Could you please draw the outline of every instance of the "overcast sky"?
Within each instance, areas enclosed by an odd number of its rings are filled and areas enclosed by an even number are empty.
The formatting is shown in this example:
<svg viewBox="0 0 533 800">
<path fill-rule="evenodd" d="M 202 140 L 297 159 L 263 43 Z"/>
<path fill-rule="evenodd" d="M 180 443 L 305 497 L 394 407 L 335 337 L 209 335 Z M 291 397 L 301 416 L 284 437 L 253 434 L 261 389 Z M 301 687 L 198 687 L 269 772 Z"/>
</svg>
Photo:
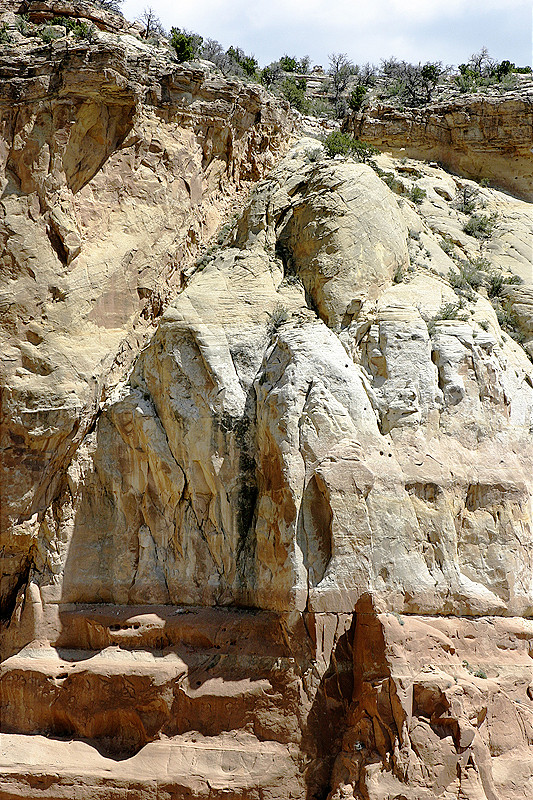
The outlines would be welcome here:
<svg viewBox="0 0 533 800">
<path fill-rule="evenodd" d="M 412 62 L 439 61 L 452 65 L 466 61 L 472 53 L 486 46 L 491 56 L 500 60 L 507 58 L 519 65 L 531 64 L 532 46 L 532 0 L 362 0 L 247 0 L 131 0 L 124 0 L 122 7 L 125 17 L 131 20 L 137 18 L 147 6 L 151 6 L 167 30 L 174 26 L 187 29 L 217 40 L 226 48 L 235 45 L 254 55 L 262 67 L 285 53 L 299 57 L 308 54 L 314 64 L 328 65 L 328 53 L 345 52 L 354 63 L 376 62 L 392 55 Z"/>
</svg>

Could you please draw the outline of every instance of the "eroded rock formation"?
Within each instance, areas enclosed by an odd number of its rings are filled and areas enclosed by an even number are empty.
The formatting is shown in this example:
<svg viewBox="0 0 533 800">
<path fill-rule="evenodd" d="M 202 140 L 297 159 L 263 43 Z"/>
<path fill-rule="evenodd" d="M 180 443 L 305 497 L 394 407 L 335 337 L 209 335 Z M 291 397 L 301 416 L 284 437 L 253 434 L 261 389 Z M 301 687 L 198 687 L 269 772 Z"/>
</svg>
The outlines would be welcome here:
<svg viewBox="0 0 533 800">
<path fill-rule="evenodd" d="M 425 164 L 379 156 L 376 169 L 348 160 L 326 159 L 317 140 L 303 139 L 265 176 L 292 127 L 286 113 L 259 91 L 184 66 L 137 84 L 129 43 L 122 72 L 111 63 L 90 101 L 67 92 L 68 125 L 61 92 L 47 95 L 46 126 L 31 104 L 11 122 L 3 209 L 10 280 L 3 434 L 12 448 L 5 463 L 19 491 L 8 494 L 14 528 L 6 534 L 5 609 L 0 676 L 0 798 L 232 800 L 527 800 L 533 791 L 533 589 L 532 492 L 533 369 L 531 361 L 531 205 Z M 200 240 L 217 226 L 227 194 L 260 177 L 226 232 L 193 264 Z M 94 133 L 97 144 L 113 141 L 103 161 L 81 109 L 111 95 L 118 105 L 109 137 Z M 105 38 L 73 55 L 77 77 L 103 57 Z M 492 223 L 479 239 L 466 231 L 471 205 Z M 51 278 L 61 295 L 49 298 Z"/>
<path fill-rule="evenodd" d="M 347 126 L 356 136 L 396 155 L 435 161 L 456 173 L 477 180 L 485 179 L 494 185 L 528 201 L 533 201 L 533 160 L 531 156 L 533 137 L 533 86 L 529 80 L 526 87 L 512 90 L 499 97 L 472 95 L 463 98 L 459 97 L 443 102 L 435 102 L 417 109 L 399 110 L 386 105 L 376 105 L 366 113 L 353 115 Z"/>
<path fill-rule="evenodd" d="M 28 564 L 28 553 L 36 532 L 35 517 L 47 507 L 56 491 L 57 479 L 93 421 L 101 399 L 128 367 L 170 294 L 181 286 L 200 245 L 215 231 L 235 194 L 273 165 L 274 155 L 285 147 L 293 125 L 287 107 L 266 96 L 261 88 L 228 81 L 201 68 L 176 65 L 166 48 L 151 47 L 129 35 L 99 34 L 92 44 L 63 36 L 47 46 L 36 36 L 2 48 L 2 71 L 10 79 L 3 83 L 1 96 L 2 244 L 1 330 L 4 374 L 2 401 L 3 468 L 1 597 L 9 603 Z"/>
</svg>

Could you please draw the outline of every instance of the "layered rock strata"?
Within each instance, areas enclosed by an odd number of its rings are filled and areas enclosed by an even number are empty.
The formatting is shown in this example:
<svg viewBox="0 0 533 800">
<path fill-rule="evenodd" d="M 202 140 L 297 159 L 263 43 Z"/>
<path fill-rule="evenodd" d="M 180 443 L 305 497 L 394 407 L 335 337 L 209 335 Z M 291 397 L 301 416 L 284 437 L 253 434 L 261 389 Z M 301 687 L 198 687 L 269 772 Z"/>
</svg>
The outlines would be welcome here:
<svg viewBox="0 0 533 800">
<path fill-rule="evenodd" d="M 212 248 L 168 306 L 129 374 L 108 396 L 98 419 L 63 470 L 50 506 L 37 517 L 28 583 L 22 587 L 3 639 L 4 657 L 0 675 L 4 797 L 49 798 L 90 797 L 318 800 L 322 798 L 516 800 L 530 797 L 533 778 L 533 611 L 531 506 L 533 465 L 533 370 L 524 348 L 503 330 L 481 279 L 463 289 L 464 263 L 501 277 L 502 291 L 526 297 L 532 282 L 527 254 L 532 207 L 492 189 L 479 189 L 476 201 L 486 214 L 497 211 L 490 238 L 479 239 L 464 231 L 467 215 L 458 203 L 471 183 L 424 164 L 379 158 L 379 172 L 350 160 L 325 159 L 316 140 L 303 140 L 251 193 L 224 246 Z M 414 184 L 426 192 L 420 206 L 408 199 Z M 378 175 L 394 175 L 396 194 Z"/>
<path fill-rule="evenodd" d="M 529 201 L 533 201 L 533 160 L 531 154 L 533 138 L 533 85 L 529 82 L 528 86 L 504 94 L 500 97 L 475 95 L 431 103 L 420 108 L 402 110 L 386 105 L 375 105 L 367 112 L 355 114 L 347 121 L 346 128 L 362 139 L 399 157 L 403 156 L 437 162 L 457 174 L 476 180 L 484 179 L 491 184 Z"/>
<path fill-rule="evenodd" d="M 266 95 L 260 87 L 229 81 L 201 66 L 177 65 L 167 46 L 153 47 L 132 36 L 95 32 L 93 41 L 78 40 L 58 25 L 54 41 L 45 45 L 35 26 L 22 37 L 6 14 L 9 35 L 20 39 L 2 46 L 1 69 L 6 78 L 0 91 L 1 255 L 0 322 L 2 342 L 2 476 L 0 596 L 7 614 L 30 566 L 30 553 L 44 512 L 55 495 L 59 478 L 94 419 L 105 393 L 125 374 L 169 297 L 187 280 L 188 270 L 202 243 L 215 231 L 233 198 L 272 166 L 275 155 L 285 148 L 293 125 L 287 106 Z M 71 4 L 55 4 L 53 13 L 68 13 Z"/>
</svg>

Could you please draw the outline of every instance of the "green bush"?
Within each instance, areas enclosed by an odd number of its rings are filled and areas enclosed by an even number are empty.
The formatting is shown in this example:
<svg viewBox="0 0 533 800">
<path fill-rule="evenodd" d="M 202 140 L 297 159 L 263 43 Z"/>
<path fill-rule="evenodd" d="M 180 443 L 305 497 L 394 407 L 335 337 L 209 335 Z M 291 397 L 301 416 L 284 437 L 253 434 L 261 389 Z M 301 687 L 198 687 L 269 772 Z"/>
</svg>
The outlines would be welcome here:
<svg viewBox="0 0 533 800">
<path fill-rule="evenodd" d="M 459 75 L 455 77 L 455 82 L 461 91 L 475 91 L 479 88 L 500 84 L 505 88 L 513 86 L 515 82 L 512 77 L 518 72 L 530 72 L 532 68 L 517 68 L 514 63 L 506 59 L 499 62 L 491 58 L 485 46 L 479 52 L 472 55 L 468 62 L 459 65 Z"/>
<path fill-rule="evenodd" d="M 56 25 L 63 26 L 67 32 L 72 32 L 77 39 L 86 39 L 90 41 L 94 40 L 95 30 L 93 25 L 83 20 L 80 20 L 74 17 L 64 16 L 57 16 L 51 19 L 51 25 Z M 53 32 L 51 38 L 54 38 Z"/>
<path fill-rule="evenodd" d="M 415 185 L 409 190 L 408 195 L 409 199 L 416 204 L 420 205 L 426 197 L 427 195 L 426 191 L 422 188 Z"/>
<path fill-rule="evenodd" d="M 360 111 L 363 105 L 365 97 L 367 90 L 366 86 L 358 84 L 355 89 L 351 93 L 348 102 L 348 107 L 354 112 Z"/>
<path fill-rule="evenodd" d="M 197 34 L 191 33 L 185 30 L 173 27 L 170 32 L 170 43 L 176 53 L 177 58 L 180 63 L 193 60 L 197 55 L 204 39 Z"/>
<path fill-rule="evenodd" d="M 57 33 L 49 26 L 45 26 L 40 28 L 37 32 L 37 34 L 42 41 L 46 43 L 50 43 L 57 38 L 59 38 Z"/>
<path fill-rule="evenodd" d="M 286 72 L 298 72 L 299 63 L 297 59 L 287 55 L 285 55 L 280 58 L 279 62 L 282 69 Z"/>
<path fill-rule="evenodd" d="M 0 44 L 4 44 L 10 42 L 10 36 L 6 25 L 2 24 L 1 26 L 0 24 Z"/>
<path fill-rule="evenodd" d="M 306 96 L 306 81 L 302 78 L 298 80 L 292 76 L 285 78 L 281 87 L 282 94 L 289 103 L 292 106 L 302 113 L 306 113 L 309 108 L 309 102 Z"/>
<path fill-rule="evenodd" d="M 473 213 L 478 203 L 479 195 L 479 189 L 476 187 L 464 186 L 458 193 L 454 201 L 454 206 L 461 212 L 467 214 Z"/>
<path fill-rule="evenodd" d="M 30 22 L 27 14 L 16 14 L 15 17 L 15 26 L 18 32 L 25 36 L 30 36 L 31 34 L 32 26 Z"/>
<path fill-rule="evenodd" d="M 481 263 L 469 261 L 464 261 L 460 264 L 458 272 L 450 271 L 448 277 L 450 285 L 460 293 L 464 293 L 471 299 L 473 299 L 472 289 L 477 291 L 488 282 L 488 275 L 487 271 L 488 263 L 483 259 L 479 259 Z"/>
<path fill-rule="evenodd" d="M 431 102 L 436 88 L 441 78 L 446 72 L 441 62 L 428 62 L 424 65 L 420 64 L 416 65 L 403 61 L 398 61 L 395 57 L 381 61 L 381 75 L 385 83 L 386 93 L 389 97 L 394 97 L 401 103 L 408 107 L 419 106 Z"/>
<path fill-rule="evenodd" d="M 455 303 L 445 303 L 439 310 L 435 318 L 437 320 L 451 320 L 459 318 L 460 305 Z"/>
<path fill-rule="evenodd" d="M 272 86 L 279 81 L 283 74 L 281 66 L 278 62 L 273 62 L 261 70 L 259 78 L 262 84 L 268 88 Z"/>
<path fill-rule="evenodd" d="M 481 239 L 489 238 L 492 234 L 496 217 L 494 214 L 489 215 L 483 214 L 472 214 L 463 227 L 463 231 L 469 235 Z"/>
<path fill-rule="evenodd" d="M 355 139 L 347 133 L 343 133 L 339 131 L 334 131 L 323 140 L 327 155 L 330 157 L 337 155 L 351 156 L 360 162 L 367 163 L 375 155 L 379 152 L 376 148 L 369 144 Z"/>
<path fill-rule="evenodd" d="M 242 69 L 246 75 L 250 77 L 254 76 L 258 68 L 258 63 L 255 57 L 245 54 L 240 48 L 232 46 L 225 52 L 229 59 L 237 63 Z"/>
</svg>

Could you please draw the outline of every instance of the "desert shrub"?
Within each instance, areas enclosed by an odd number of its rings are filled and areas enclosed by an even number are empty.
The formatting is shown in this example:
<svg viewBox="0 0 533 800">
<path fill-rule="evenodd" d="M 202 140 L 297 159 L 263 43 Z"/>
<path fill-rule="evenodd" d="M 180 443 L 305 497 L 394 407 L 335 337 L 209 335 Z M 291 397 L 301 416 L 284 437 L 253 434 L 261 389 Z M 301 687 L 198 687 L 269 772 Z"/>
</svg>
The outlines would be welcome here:
<svg viewBox="0 0 533 800">
<path fill-rule="evenodd" d="M 372 157 L 378 153 L 378 150 L 370 144 L 360 141 L 345 133 L 338 131 L 334 131 L 326 137 L 323 141 L 328 156 L 332 157 L 339 154 L 346 156 L 350 155 L 362 163 L 367 163 Z"/>
<path fill-rule="evenodd" d="M 0 44 L 10 43 L 10 37 L 6 24 L 2 24 L 1 26 L 0 24 Z"/>
<path fill-rule="evenodd" d="M 281 86 L 281 93 L 290 104 L 292 106 L 302 113 L 306 113 L 309 107 L 309 104 L 306 95 L 306 82 L 304 78 L 298 79 L 292 76 L 291 76 L 285 79 Z"/>
<path fill-rule="evenodd" d="M 317 147 L 313 149 L 308 147 L 305 151 L 305 156 L 308 162 L 315 163 L 321 160 L 323 156 L 323 151 L 321 147 Z"/>
<path fill-rule="evenodd" d="M 30 22 L 27 14 L 16 14 L 15 17 L 15 26 L 18 32 L 25 36 L 31 35 L 32 26 Z"/>
<path fill-rule="evenodd" d="M 436 320 L 451 320 L 459 318 L 460 305 L 458 304 L 449 302 L 445 304 L 440 308 L 435 317 Z"/>
<path fill-rule="evenodd" d="M 328 56 L 329 60 L 328 74 L 331 79 L 331 83 L 333 90 L 335 108 L 338 116 L 342 116 L 345 105 L 342 98 L 342 94 L 346 89 L 351 78 L 358 73 L 357 67 L 348 58 L 346 54 L 342 53 L 333 53 Z"/>
<path fill-rule="evenodd" d="M 367 90 L 366 86 L 362 84 L 358 84 L 355 88 L 351 93 L 348 102 L 348 106 L 352 111 L 357 112 L 362 108 Z"/>
<path fill-rule="evenodd" d="M 454 243 L 451 238 L 447 234 L 443 234 L 441 238 L 440 246 L 443 251 L 449 256 L 453 257 L 454 251 Z"/>
<path fill-rule="evenodd" d="M 503 287 L 506 285 L 519 285 L 523 283 L 522 279 L 517 275 L 507 276 L 496 270 L 491 270 L 488 277 L 487 293 L 490 299 L 501 296 Z"/>
<path fill-rule="evenodd" d="M 494 214 L 489 215 L 483 214 L 472 214 L 464 225 L 463 228 L 464 232 L 476 238 L 481 239 L 489 238 L 492 234 L 496 218 Z"/>
<path fill-rule="evenodd" d="M 514 75 L 518 72 L 531 71 L 531 68 L 517 68 L 514 63 L 506 59 L 500 62 L 490 57 L 487 48 L 483 47 L 478 53 L 474 53 L 467 62 L 459 65 L 459 75 L 455 77 L 455 82 L 461 91 L 475 91 L 479 88 L 496 85 L 512 87 L 515 83 Z"/>
<path fill-rule="evenodd" d="M 267 326 L 269 334 L 272 335 L 280 326 L 288 321 L 289 317 L 289 312 L 282 304 L 278 303 L 270 314 Z"/>
<path fill-rule="evenodd" d="M 58 38 L 59 38 L 57 32 L 50 26 L 46 25 L 38 29 L 37 34 L 41 40 L 45 43 L 49 43 Z"/>
<path fill-rule="evenodd" d="M 90 41 L 94 40 L 94 26 L 84 21 L 73 17 L 63 16 L 57 16 L 51 19 L 52 25 L 58 25 L 64 27 L 67 32 L 72 32 L 75 37 L 79 39 L 86 39 Z M 52 31 L 51 34 L 50 39 L 55 38 Z"/>
<path fill-rule="evenodd" d="M 284 55 L 278 60 L 282 70 L 286 72 L 298 72 L 299 62 L 295 57 Z"/>
<path fill-rule="evenodd" d="M 381 61 L 381 75 L 386 85 L 386 94 L 390 97 L 394 97 L 405 106 L 421 106 L 431 101 L 438 83 L 445 72 L 441 62 L 428 62 L 424 65 L 420 64 L 416 65 L 404 61 L 400 61 L 395 58 L 391 58 Z"/>
<path fill-rule="evenodd" d="M 426 197 L 427 195 L 426 191 L 422 188 L 418 186 L 414 185 L 408 192 L 408 196 L 411 201 L 418 205 L 420 205 Z"/>
<path fill-rule="evenodd" d="M 391 190 L 397 194 L 403 195 L 404 187 L 401 181 L 397 179 L 393 172 L 389 172 L 383 171 L 382 175 L 379 175 L 382 179 Z"/>
<path fill-rule="evenodd" d="M 520 344 L 524 343 L 526 337 L 520 326 L 520 322 L 518 317 L 508 303 L 503 302 L 498 298 L 493 298 L 492 302 L 500 327 L 516 341 Z"/>
<path fill-rule="evenodd" d="M 464 186 L 458 193 L 453 204 L 456 209 L 465 214 L 470 214 L 474 212 L 477 206 L 479 197 L 479 189 L 476 187 Z"/>
<path fill-rule="evenodd" d="M 334 111 L 329 103 L 324 100 L 319 98 L 309 99 L 309 108 L 308 113 L 314 116 L 319 117 L 330 119 L 334 117 Z"/>
<path fill-rule="evenodd" d="M 285 72 L 294 72 L 307 74 L 309 70 L 311 62 L 310 58 L 307 55 L 300 59 L 284 54 L 279 60 L 280 68 Z"/>
<path fill-rule="evenodd" d="M 260 73 L 260 82 L 268 88 L 277 83 L 283 77 L 283 70 L 279 62 L 273 62 L 266 66 Z"/>
<path fill-rule="evenodd" d="M 250 77 L 255 75 L 258 68 L 258 63 L 254 56 L 245 54 L 241 48 L 232 46 L 226 51 L 227 57 L 232 61 L 238 64 L 246 75 Z"/>
<path fill-rule="evenodd" d="M 202 37 L 194 33 L 174 27 L 172 27 L 170 33 L 170 45 L 174 48 L 177 58 L 180 63 L 193 60 L 198 56 L 203 41 Z"/>
<path fill-rule="evenodd" d="M 459 266 L 459 272 L 450 271 L 448 278 L 451 285 L 454 289 L 464 290 L 473 289 L 478 290 L 487 283 L 488 279 L 487 271 L 474 262 L 468 261 L 463 261 Z"/>
</svg>

